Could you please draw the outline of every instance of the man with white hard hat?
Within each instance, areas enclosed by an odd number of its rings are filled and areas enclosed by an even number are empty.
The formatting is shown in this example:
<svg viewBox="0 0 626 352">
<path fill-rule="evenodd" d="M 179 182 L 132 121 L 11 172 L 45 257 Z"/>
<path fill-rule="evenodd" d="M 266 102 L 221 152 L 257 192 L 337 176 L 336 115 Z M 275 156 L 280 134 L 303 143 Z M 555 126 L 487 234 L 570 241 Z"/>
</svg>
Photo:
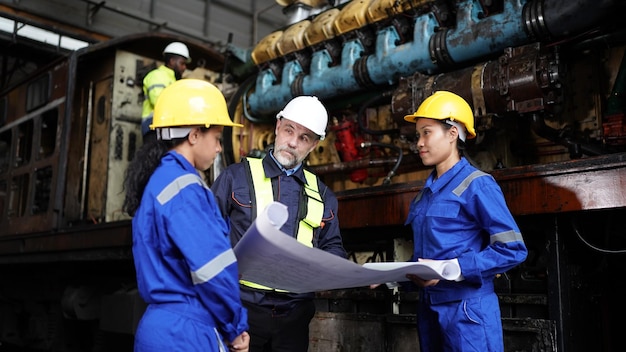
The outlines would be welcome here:
<svg viewBox="0 0 626 352">
<path fill-rule="evenodd" d="M 259 213 L 273 200 L 287 205 L 289 217 L 280 230 L 305 245 L 323 250 L 345 258 L 347 254 L 344 250 L 337 217 L 338 202 L 332 191 L 315 175 L 304 168 L 303 161 L 325 136 L 328 119 L 328 112 L 316 96 L 300 96 L 291 100 L 277 115 L 274 144 L 263 159 L 248 157 L 222 171 L 213 184 L 212 189 L 223 216 L 230 220 L 230 238 L 233 246 L 239 241 Z M 241 298 L 248 313 L 251 352 L 272 351 L 307 351 L 309 342 L 309 324 L 315 314 L 314 293 L 297 294 L 263 286 L 253 282 L 240 280 Z"/>
<path fill-rule="evenodd" d="M 152 119 L 157 99 L 161 93 L 165 88 L 179 79 L 181 79 L 187 65 L 191 60 L 188 47 L 184 43 L 178 42 L 172 42 L 166 46 L 163 52 L 164 64 L 148 73 L 143 80 L 143 91 L 144 97 L 142 115 L 142 132 L 144 143 L 151 141 L 156 139 L 154 131 L 149 128 L 152 123 Z"/>
</svg>

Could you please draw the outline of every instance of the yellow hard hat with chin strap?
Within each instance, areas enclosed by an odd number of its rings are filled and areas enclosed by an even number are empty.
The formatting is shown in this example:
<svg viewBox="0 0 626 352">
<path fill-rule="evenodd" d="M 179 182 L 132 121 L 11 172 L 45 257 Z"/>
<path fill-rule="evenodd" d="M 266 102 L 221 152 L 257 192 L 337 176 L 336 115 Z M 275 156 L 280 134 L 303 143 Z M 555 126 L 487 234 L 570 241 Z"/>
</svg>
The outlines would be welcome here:
<svg viewBox="0 0 626 352">
<path fill-rule="evenodd" d="M 243 125 L 235 123 L 230 118 L 225 98 L 221 91 L 214 85 L 206 81 L 198 79 L 182 79 L 175 82 L 164 89 L 158 98 L 155 106 L 153 119 L 150 129 L 157 130 L 157 137 L 166 140 L 185 137 L 194 126 L 210 127 L 214 125 L 223 126 L 243 127 Z"/>
<path fill-rule="evenodd" d="M 476 137 L 476 133 L 474 127 L 474 115 L 472 110 L 468 103 L 461 97 L 451 92 L 445 91 L 437 91 L 423 101 L 414 114 L 404 116 L 404 119 L 409 122 L 415 123 L 418 118 L 426 118 L 440 120 L 454 126 L 462 125 L 466 131 L 459 131 L 462 141 L 466 140 L 463 136 L 467 131 L 467 138 L 471 139 Z"/>
</svg>

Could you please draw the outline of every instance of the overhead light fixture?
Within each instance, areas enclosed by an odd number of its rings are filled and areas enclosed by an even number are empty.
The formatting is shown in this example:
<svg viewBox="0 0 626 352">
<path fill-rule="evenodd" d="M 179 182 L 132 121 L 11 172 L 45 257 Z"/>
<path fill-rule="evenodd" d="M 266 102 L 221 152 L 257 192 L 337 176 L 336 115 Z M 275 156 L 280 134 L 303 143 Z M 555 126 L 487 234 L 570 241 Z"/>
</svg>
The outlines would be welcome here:
<svg viewBox="0 0 626 352">
<path fill-rule="evenodd" d="M 35 26 L 10 19 L 4 17 L 0 17 L 0 31 L 37 41 L 42 43 L 72 51 L 88 46 L 90 44 L 84 41 L 60 34 Z"/>
</svg>

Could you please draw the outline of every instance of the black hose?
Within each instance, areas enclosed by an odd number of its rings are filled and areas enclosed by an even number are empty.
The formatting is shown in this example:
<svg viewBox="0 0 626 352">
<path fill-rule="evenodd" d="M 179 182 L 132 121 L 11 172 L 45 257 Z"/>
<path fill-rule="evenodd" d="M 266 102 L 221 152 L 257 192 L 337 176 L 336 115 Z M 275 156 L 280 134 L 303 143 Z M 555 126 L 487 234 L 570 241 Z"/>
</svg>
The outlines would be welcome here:
<svg viewBox="0 0 626 352">
<path fill-rule="evenodd" d="M 570 153 L 570 158 L 579 158 L 583 155 L 595 156 L 605 154 L 610 151 L 601 146 L 588 143 L 583 143 L 575 139 L 575 137 L 571 136 L 572 133 L 564 129 L 558 130 L 550 127 L 546 125 L 544 119 L 538 114 L 533 114 L 531 118 L 532 128 L 535 133 L 539 136 L 561 145 L 567 147 Z"/>
<path fill-rule="evenodd" d="M 372 130 L 367 128 L 364 124 L 365 114 L 365 110 L 372 105 L 383 100 L 391 97 L 393 92 L 391 91 L 386 91 L 378 95 L 377 95 L 369 99 L 362 104 L 358 112 L 357 119 L 358 125 L 361 131 L 371 135 L 379 135 L 394 134 L 399 133 L 399 129 L 376 130 Z"/>
<path fill-rule="evenodd" d="M 397 151 L 398 153 L 397 161 L 393 167 L 389 172 L 383 181 L 383 185 L 389 185 L 391 182 L 391 178 L 395 175 L 398 168 L 401 163 L 403 154 L 402 148 L 392 144 L 383 143 L 375 142 L 365 142 L 361 143 L 361 148 L 366 148 L 372 146 L 376 146 L 393 149 Z"/>
</svg>

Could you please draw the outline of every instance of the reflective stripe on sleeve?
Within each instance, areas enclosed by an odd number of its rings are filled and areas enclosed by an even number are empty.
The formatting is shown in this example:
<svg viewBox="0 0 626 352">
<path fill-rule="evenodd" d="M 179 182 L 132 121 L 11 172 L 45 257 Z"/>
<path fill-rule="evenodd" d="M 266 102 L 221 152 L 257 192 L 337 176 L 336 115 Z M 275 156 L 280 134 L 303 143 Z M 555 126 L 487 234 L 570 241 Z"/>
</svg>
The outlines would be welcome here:
<svg viewBox="0 0 626 352">
<path fill-rule="evenodd" d="M 236 262 L 236 257 L 232 249 L 228 249 L 210 261 L 194 272 L 193 270 L 191 273 L 192 279 L 194 284 L 201 284 L 207 282 L 220 273 L 227 267 L 232 264 Z"/>
<path fill-rule="evenodd" d="M 147 88 L 147 92 L 149 92 L 156 88 L 163 88 L 163 89 L 167 86 L 164 84 L 156 84 L 152 85 Z"/>
<path fill-rule="evenodd" d="M 523 239 L 521 233 L 511 230 L 495 234 L 490 236 L 490 243 L 492 244 L 496 242 L 506 243 L 519 241 L 523 242 Z"/>
<path fill-rule="evenodd" d="M 157 197 L 157 199 L 161 205 L 166 203 L 177 195 L 181 190 L 190 185 L 194 184 L 198 184 L 206 188 L 204 183 L 201 178 L 197 175 L 190 174 L 186 174 L 175 179 L 162 190 Z"/>
<path fill-rule="evenodd" d="M 461 196 L 463 192 L 467 189 L 473 180 L 479 177 L 484 176 L 490 175 L 488 174 L 479 170 L 473 172 L 464 179 L 453 191 L 454 195 Z"/>
</svg>

